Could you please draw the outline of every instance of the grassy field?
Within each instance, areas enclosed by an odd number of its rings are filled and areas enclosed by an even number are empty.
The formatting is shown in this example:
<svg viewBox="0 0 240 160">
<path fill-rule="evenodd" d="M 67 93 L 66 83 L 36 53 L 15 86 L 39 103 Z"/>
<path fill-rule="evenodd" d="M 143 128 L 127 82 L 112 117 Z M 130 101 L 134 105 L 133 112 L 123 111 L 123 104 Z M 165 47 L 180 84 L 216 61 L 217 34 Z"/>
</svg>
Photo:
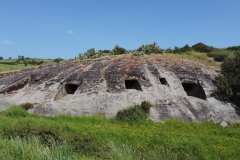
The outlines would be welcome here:
<svg viewBox="0 0 240 160">
<path fill-rule="evenodd" d="M 14 62 L 18 61 L 16 60 L 18 59 L 11 59 L 9 60 L 0 60 L 0 72 L 6 72 L 10 71 L 21 70 L 23 69 L 35 67 L 37 65 L 30 65 L 30 64 L 26 66 L 25 66 L 23 62 L 21 60 L 19 64 L 14 64 Z M 45 62 L 41 65 L 50 64 L 55 63 L 51 61 L 53 60 L 48 59 L 32 58 L 31 57 L 31 61 L 33 59 L 36 61 L 41 61 Z M 3 64 L 7 62 L 8 63 L 13 63 L 13 64 Z"/>
<path fill-rule="evenodd" d="M 206 159 L 212 160 L 219 159 L 228 159 L 237 160 L 240 156 L 240 124 L 233 124 L 225 128 L 211 122 L 195 123 L 188 123 L 175 120 L 168 120 L 165 122 L 154 122 L 147 120 L 137 121 L 133 123 L 121 122 L 113 118 L 107 119 L 101 116 L 83 117 L 60 116 L 52 117 L 46 117 L 28 114 L 26 111 L 19 107 L 14 106 L 8 110 L 0 113 L 0 131 L 1 135 L 0 144 L 0 158 L 3 159 L 90 159 L 114 159 L 118 160 L 145 159 L 159 160 L 160 159 L 183 159 L 181 160 Z"/>
</svg>

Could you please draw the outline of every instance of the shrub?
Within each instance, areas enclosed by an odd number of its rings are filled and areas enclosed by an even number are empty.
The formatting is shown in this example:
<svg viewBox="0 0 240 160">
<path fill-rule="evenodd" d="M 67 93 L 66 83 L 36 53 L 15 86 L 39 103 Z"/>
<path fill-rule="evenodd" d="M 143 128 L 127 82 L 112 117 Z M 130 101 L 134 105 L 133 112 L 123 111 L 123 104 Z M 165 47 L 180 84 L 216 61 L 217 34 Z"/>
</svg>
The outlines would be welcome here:
<svg viewBox="0 0 240 160">
<path fill-rule="evenodd" d="M 140 51 L 134 51 L 130 52 L 132 54 L 130 55 L 137 56 L 143 56 L 144 54 L 144 52 Z"/>
<path fill-rule="evenodd" d="M 170 47 L 166 49 L 165 52 L 166 53 L 173 53 L 173 51 Z"/>
<path fill-rule="evenodd" d="M 87 56 L 83 54 L 80 53 L 78 56 L 78 59 L 81 60 L 87 59 Z"/>
<path fill-rule="evenodd" d="M 111 54 L 114 55 L 119 55 L 124 54 L 126 50 L 124 48 L 120 47 L 118 46 L 120 45 L 114 45 L 116 46 L 112 49 Z"/>
<path fill-rule="evenodd" d="M 32 109 L 34 105 L 31 103 L 25 103 L 18 105 L 27 111 L 30 109 Z"/>
<path fill-rule="evenodd" d="M 238 51 L 240 51 L 240 46 L 231 46 L 233 47 L 228 47 L 227 50 Z"/>
<path fill-rule="evenodd" d="M 102 148 L 102 147 L 93 142 L 93 138 L 90 136 L 85 136 L 75 135 L 74 137 L 70 138 L 67 142 L 70 147 L 71 148 L 73 152 L 81 153 L 87 155 L 95 156 L 99 157 L 103 157 L 104 156 L 104 152 Z"/>
<path fill-rule="evenodd" d="M 185 45 L 184 47 L 180 48 L 176 46 L 174 48 L 173 53 L 180 53 L 187 52 L 192 50 L 190 46 L 189 48 L 189 45 Z"/>
<path fill-rule="evenodd" d="M 214 50 L 206 54 L 210 57 L 213 57 L 215 61 L 219 61 L 219 62 L 223 61 L 228 57 L 234 53 L 233 51 L 224 49 L 214 49 Z"/>
<path fill-rule="evenodd" d="M 97 51 L 93 48 L 90 49 L 86 51 L 88 52 L 85 52 L 83 55 L 81 54 L 80 53 L 78 58 L 81 60 L 88 58 L 88 59 L 91 58 L 98 58 L 102 56 L 104 54 L 100 51 Z"/>
<path fill-rule="evenodd" d="M 193 44 L 192 49 L 198 52 L 204 52 L 208 53 L 212 51 L 213 49 L 213 47 L 205 45 L 206 44 L 200 43 L 198 43 L 194 45 Z"/>
<path fill-rule="evenodd" d="M 6 138 L 10 139 L 12 138 L 16 138 L 18 137 L 22 139 L 27 139 L 31 137 L 37 137 L 41 143 L 42 144 L 47 146 L 50 147 L 55 143 L 53 142 L 62 142 L 63 140 L 63 136 L 55 129 L 54 128 L 42 127 L 36 128 L 38 127 L 33 127 L 29 125 L 25 125 L 25 126 L 18 127 L 14 126 L 4 130 L 2 134 L 3 137 Z"/>
<path fill-rule="evenodd" d="M 3 58 L 4 57 L 0 56 L 0 60 L 3 60 Z"/>
<path fill-rule="evenodd" d="M 192 50 L 191 47 L 188 47 L 190 46 L 186 44 L 185 46 L 180 49 L 180 52 L 187 52 Z"/>
<path fill-rule="evenodd" d="M 54 62 L 59 63 L 64 60 L 61 58 L 57 58 L 52 61 Z"/>
<path fill-rule="evenodd" d="M 84 54 L 87 58 L 90 58 L 95 55 L 96 52 L 94 48 L 90 48 L 92 49 L 88 49 Z"/>
<path fill-rule="evenodd" d="M 173 50 L 173 53 L 180 53 L 180 48 L 176 46 L 175 46 Z"/>
<path fill-rule="evenodd" d="M 149 115 L 150 111 L 151 104 L 148 102 L 145 101 L 140 104 L 142 105 L 136 105 L 124 110 L 119 111 L 116 116 L 116 119 L 119 121 L 128 122 L 132 123 L 131 122 L 147 119 L 148 115 Z"/>
<path fill-rule="evenodd" d="M 155 53 L 159 54 L 163 53 L 163 50 L 158 46 L 156 42 L 154 42 L 151 44 L 143 45 L 138 48 L 137 51 L 142 52 L 146 54 L 150 54 Z"/>
<path fill-rule="evenodd" d="M 217 78 L 217 86 L 219 93 L 221 93 L 225 95 L 228 98 L 232 100 L 238 105 L 240 105 L 240 51 L 234 54 L 234 57 L 230 57 L 225 60 L 224 61 L 221 65 L 222 73 L 223 74 L 218 77 Z"/>
<path fill-rule="evenodd" d="M 25 66 L 25 67 L 29 64 L 28 60 L 23 60 L 23 62 Z"/>
</svg>

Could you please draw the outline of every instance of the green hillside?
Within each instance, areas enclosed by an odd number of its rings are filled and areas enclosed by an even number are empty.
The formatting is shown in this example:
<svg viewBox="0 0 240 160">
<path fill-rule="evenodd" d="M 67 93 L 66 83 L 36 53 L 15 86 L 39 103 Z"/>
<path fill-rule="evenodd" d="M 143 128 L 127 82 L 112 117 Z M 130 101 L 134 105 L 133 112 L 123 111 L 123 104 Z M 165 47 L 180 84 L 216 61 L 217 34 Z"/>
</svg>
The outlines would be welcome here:
<svg viewBox="0 0 240 160">
<path fill-rule="evenodd" d="M 146 120 L 135 121 L 131 123 L 123 122 L 117 120 L 113 118 L 107 119 L 101 116 L 81 117 L 64 116 L 46 117 L 29 114 L 20 107 L 13 107 L 8 110 L 0 113 L 0 121 L 5 123 L 0 123 L 0 155 L 1 159 L 92 159 L 114 159 L 118 160 L 143 159 L 159 160 L 160 159 L 180 159 L 184 160 L 203 159 L 230 159 L 237 160 L 240 156 L 240 127 L 239 123 L 231 125 L 225 128 L 211 122 L 195 123 L 188 123 L 175 120 L 168 120 L 165 122 L 154 122 Z"/>
</svg>

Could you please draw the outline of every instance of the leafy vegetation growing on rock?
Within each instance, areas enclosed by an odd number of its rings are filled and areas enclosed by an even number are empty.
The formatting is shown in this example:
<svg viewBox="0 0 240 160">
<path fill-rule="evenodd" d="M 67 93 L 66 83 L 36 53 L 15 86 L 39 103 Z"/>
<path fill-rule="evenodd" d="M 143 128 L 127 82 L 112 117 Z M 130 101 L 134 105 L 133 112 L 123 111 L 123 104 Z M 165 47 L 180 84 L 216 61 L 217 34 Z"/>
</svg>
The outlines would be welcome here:
<svg viewBox="0 0 240 160">
<path fill-rule="evenodd" d="M 146 54 L 153 54 L 154 53 L 159 54 L 163 53 L 163 50 L 158 46 L 156 42 L 151 43 L 153 44 L 148 44 L 140 46 L 137 50 L 137 51 L 142 52 Z"/>
<path fill-rule="evenodd" d="M 114 55 L 119 55 L 124 54 L 126 50 L 118 45 L 114 45 L 116 46 L 112 49 L 111 54 Z"/>
<path fill-rule="evenodd" d="M 228 57 L 233 55 L 234 53 L 234 51 L 225 49 L 214 49 L 214 50 L 206 54 L 209 55 L 207 56 L 214 58 L 215 61 L 217 61 L 221 62 L 228 58 Z"/>
<path fill-rule="evenodd" d="M 150 107 L 152 107 L 150 103 L 145 101 L 140 104 L 142 105 L 136 105 L 124 110 L 119 111 L 116 116 L 116 119 L 120 121 L 128 122 L 132 122 L 131 123 L 135 121 L 142 120 L 148 119 L 147 118 L 150 112 Z"/>
<path fill-rule="evenodd" d="M 217 83 L 218 91 L 223 94 L 225 95 L 239 105 L 240 105 L 240 51 L 239 51 L 235 53 L 233 57 L 230 57 L 225 60 L 221 65 L 222 73 L 217 79 Z"/>
</svg>

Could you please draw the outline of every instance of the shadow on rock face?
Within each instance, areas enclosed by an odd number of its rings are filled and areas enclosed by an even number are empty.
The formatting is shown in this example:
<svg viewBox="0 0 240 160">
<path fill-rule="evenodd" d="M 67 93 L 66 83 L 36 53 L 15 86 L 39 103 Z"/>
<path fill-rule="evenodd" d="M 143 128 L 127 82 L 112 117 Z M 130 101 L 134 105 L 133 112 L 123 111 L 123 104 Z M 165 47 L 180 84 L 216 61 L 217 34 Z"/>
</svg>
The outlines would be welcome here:
<svg viewBox="0 0 240 160">
<path fill-rule="evenodd" d="M 206 100 L 206 96 L 205 92 L 199 82 L 197 80 L 197 83 L 188 81 L 184 81 L 183 83 L 182 81 L 182 85 L 184 89 L 188 96 L 191 96 L 196 97 L 201 99 Z"/>
</svg>

